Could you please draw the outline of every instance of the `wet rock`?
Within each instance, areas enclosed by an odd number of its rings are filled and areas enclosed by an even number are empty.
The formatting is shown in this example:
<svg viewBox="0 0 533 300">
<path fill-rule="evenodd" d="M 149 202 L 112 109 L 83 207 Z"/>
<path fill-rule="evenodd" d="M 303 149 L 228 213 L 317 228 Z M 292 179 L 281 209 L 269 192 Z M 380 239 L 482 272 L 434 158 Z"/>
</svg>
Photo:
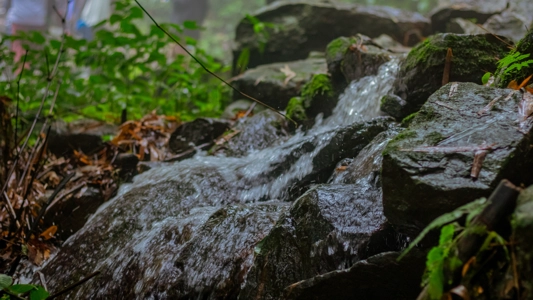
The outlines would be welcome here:
<svg viewBox="0 0 533 300">
<path fill-rule="evenodd" d="M 229 138 L 223 141 L 213 149 L 217 153 L 223 153 L 228 156 L 239 157 L 245 156 L 252 152 L 264 149 L 271 146 L 278 145 L 287 140 L 289 136 L 286 119 L 277 113 L 270 110 L 265 110 L 245 120 L 240 120 L 232 129 L 228 134 Z"/>
<path fill-rule="evenodd" d="M 117 294 L 132 298 L 174 299 L 184 297 L 213 299 L 226 297 L 231 298 L 238 292 L 251 263 L 251 248 L 269 232 L 285 205 L 268 202 L 262 205 L 256 202 L 273 199 L 290 200 L 289 188 L 301 182 L 319 182 L 327 180 L 337 161 L 346 157 L 353 157 L 378 134 L 390 126 L 391 118 L 381 118 L 372 121 L 339 128 L 325 130 L 309 136 L 300 135 L 281 146 L 253 152 L 249 156 L 237 158 L 227 157 L 199 156 L 173 164 L 152 169 L 135 177 L 132 184 L 123 185 L 117 196 L 102 206 L 79 232 L 70 238 L 59 253 L 42 271 L 49 278 L 48 287 L 53 291 L 77 281 L 98 269 L 103 273 L 77 290 L 72 297 L 76 299 L 110 298 Z M 210 222 L 222 225 L 213 227 Z M 212 269 L 210 265 L 223 266 Z"/>
<path fill-rule="evenodd" d="M 393 92 L 382 100 L 381 110 L 399 119 L 417 111 L 421 107 L 431 94 L 441 87 L 448 47 L 452 49 L 453 55 L 449 77 L 449 81 L 481 83 L 481 79 L 485 72 L 492 72 L 496 69 L 497 57 L 504 57 L 508 51 L 507 45 L 503 43 L 494 36 L 489 34 L 475 35 L 441 34 L 437 34 L 427 39 L 413 49 L 401 64 L 399 73 L 394 84 Z"/>
<path fill-rule="evenodd" d="M 253 259 L 254 246 L 273 225 L 278 216 L 287 205 L 279 202 L 229 206 L 225 208 L 205 207 L 193 210 L 187 217 L 179 217 L 177 212 L 169 212 L 164 216 L 142 214 L 138 216 L 141 220 L 137 221 L 129 219 L 132 214 L 125 213 L 125 209 L 134 209 L 139 204 L 118 203 L 114 201 L 105 212 L 95 216 L 82 232 L 68 241 L 55 259 L 43 271 L 47 276 L 49 289 L 56 290 L 78 280 L 96 269 L 102 273 L 70 294 L 71 299 L 108 299 L 120 295 L 125 298 L 145 299 L 150 298 L 164 299 L 195 298 L 209 299 L 234 298 L 238 293 L 245 274 Z M 145 192 L 139 192 L 137 197 L 146 197 Z M 104 243 L 113 239 L 113 246 Z M 152 205 L 156 202 L 162 203 L 154 198 Z M 129 200 L 136 196 L 129 194 Z M 80 267 L 73 269 L 72 264 Z"/>
<path fill-rule="evenodd" d="M 316 186 L 300 197 L 280 220 L 266 238 L 262 241 L 253 266 L 247 276 L 247 280 L 239 299 L 279 299 L 285 287 L 295 282 L 331 271 L 347 268 L 360 260 L 377 253 L 401 249 L 405 244 L 404 237 L 396 233 L 387 223 L 383 215 L 381 187 L 379 177 L 379 170 L 381 166 L 381 152 L 386 143 L 398 132 L 394 129 L 380 134 L 365 148 L 359 154 L 347 168 L 358 172 L 343 177 L 337 176 L 331 181 L 340 183 Z M 345 172 L 348 170 L 336 170 L 335 172 Z"/>
<path fill-rule="evenodd" d="M 523 288 L 520 294 L 523 299 L 531 299 L 533 296 L 533 284 L 531 280 L 533 277 L 533 245 L 531 241 L 533 240 L 533 187 L 529 187 L 522 192 L 518 199 L 517 207 L 515 211 L 514 234 L 513 234 L 516 245 L 516 264 L 521 287 Z"/>
<path fill-rule="evenodd" d="M 309 127 L 319 113 L 324 117 L 329 117 L 337 103 L 339 94 L 335 90 L 329 76 L 325 74 L 319 74 L 313 76 L 310 81 L 303 86 L 301 93 L 301 97 L 297 97 L 291 98 L 286 108 L 287 116 L 299 123 L 303 124 Z"/>
<path fill-rule="evenodd" d="M 345 88 L 347 84 L 354 80 L 370 75 L 376 75 L 380 66 L 391 59 L 392 53 L 384 50 L 375 43 L 369 37 L 360 34 L 350 37 L 340 37 L 330 42 L 327 46 L 326 51 L 326 55 L 328 70 L 335 82 L 343 83 L 341 89 Z"/>
<path fill-rule="evenodd" d="M 240 99 L 229 104 L 225 109 L 220 118 L 229 119 L 234 119 L 237 115 L 250 110 L 254 114 L 256 114 L 264 110 L 265 110 L 264 106 L 260 105 L 250 100 Z"/>
<path fill-rule="evenodd" d="M 245 93 L 279 110 L 283 110 L 291 98 L 299 95 L 303 86 L 316 74 L 324 74 L 327 72 L 326 65 L 324 58 L 311 58 L 303 60 L 295 61 L 284 63 L 277 63 L 261 66 L 247 71 L 241 75 L 233 82 L 236 88 Z M 234 97 L 241 96 L 235 92 Z"/>
<path fill-rule="evenodd" d="M 508 89 L 489 88 L 471 83 L 450 83 L 438 90 L 409 122 L 409 127 L 390 142 L 383 153 L 384 157 L 382 170 L 384 211 L 386 216 L 391 223 L 411 235 L 415 235 L 431 221 L 438 216 L 480 197 L 487 197 L 503 177 L 517 184 L 528 183 L 532 176 L 528 170 L 533 163 L 530 136 L 519 131 L 529 132 L 532 125 L 516 123 L 519 116 L 517 108 L 523 96 L 521 92 Z M 481 165 L 481 170 L 477 177 L 470 177 L 474 159 L 474 152 L 482 151 L 483 147 L 489 147 L 489 152 Z"/>
<path fill-rule="evenodd" d="M 99 189 L 94 187 L 89 187 L 83 189 L 82 195 L 75 195 L 70 198 L 64 198 L 60 201 L 56 202 L 54 200 L 47 210 L 44 219 L 45 228 L 54 224 L 59 228 L 55 235 L 58 239 L 63 241 L 65 240 L 82 228 L 89 218 L 105 201 L 105 197 Z"/>
<path fill-rule="evenodd" d="M 420 291 L 420 281 L 425 265 L 425 254 L 416 249 L 397 262 L 399 252 L 388 252 L 376 255 L 356 263 L 348 269 L 331 272 L 298 282 L 287 287 L 285 291 L 286 299 L 316 300 L 325 299 L 347 300 L 352 299 L 389 299 L 393 294 L 395 299 L 411 300 L 416 298 Z"/>
<path fill-rule="evenodd" d="M 450 21 L 455 18 L 471 19 L 475 19 L 477 23 L 482 24 L 490 17 L 500 13 L 506 9 L 509 1 L 503 0 L 493 0 L 489 1 L 471 0 L 440 0 L 438 6 L 430 14 L 431 23 L 434 32 L 446 32 L 446 30 Z"/>
<path fill-rule="evenodd" d="M 169 142 L 169 147 L 172 152 L 177 153 L 184 153 L 188 151 L 191 153 L 187 156 L 182 157 L 182 160 L 195 154 L 194 147 L 202 146 L 204 148 L 210 147 L 214 144 L 214 140 L 225 132 L 230 126 L 229 122 L 221 120 L 203 118 L 199 118 L 191 122 L 185 123 L 178 127 L 171 135 Z"/>
<path fill-rule="evenodd" d="M 103 143 L 102 136 L 116 134 L 118 130 L 116 126 L 93 120 L 81 120 L 68 123 L 57 121 L 53 123 L 48 140 L 48 150 L 57 156 L 69 155 L 73 153 L 73 150 L 80 151 L 86 154 L 92 154 L 102 148 L 104 144 Z"/>
<path fill-rule="evenodd" d="M 119 153 L 113 162 L 113 166 L 119 170 L 119 177 L 123 180 L 127 182 L 131 180 L 137 173 L 137 164 L 139 163 L 139 159 L 137 155 L 130 153 Z"/>
<path fill-rule="evenodd" d="M 250 51 L 249 67 L 276 62 L 291 61 L 306 58 L 311 51 L 323 51 L 330 41 L 341 36 L 352 36 L 359 33 L 373 38 L 382 34 L 386 34 L 403 43 L 405 37 L 416 31 L 421 33 L 421 36 L 428 36 L 430 27 L 428 20 L 419 14 L 388 7 L 365 6 L 343 3 L 308 3 L 304 1 L 290 2 L 278 1 L 258 11 L 254 16 L 262 22 L 273 23 L 276 28 L 268 29 L 269 37 L 263 53 L 260 53 L 258 35 L 254 33 L 252 24 L 246 19 L 239 24 L 236 31 L 236 49 L 234 53 L 234 70 L 238 69 L 237 60 L 241 52 L 247 47 Z"/>
</svg>

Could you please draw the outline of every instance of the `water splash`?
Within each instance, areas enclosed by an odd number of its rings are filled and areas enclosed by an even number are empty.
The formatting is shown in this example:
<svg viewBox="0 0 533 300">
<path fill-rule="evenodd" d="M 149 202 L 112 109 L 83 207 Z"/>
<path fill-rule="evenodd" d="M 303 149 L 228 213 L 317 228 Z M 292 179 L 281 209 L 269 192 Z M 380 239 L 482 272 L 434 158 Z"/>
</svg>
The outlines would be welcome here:
<svg viewBox="0 0 533 300">
<path fill-rule="evenodd" d="M 168 289 L 187 293 L 191 287 L 203 289 L 201 293 L 222 289 L 231 283 L 225 282 L 230 276 L 219 276 L 222 269 L 207 266 L 219 266 L 229 261 L 242 267 L 239 274 L 233 274 L 238 282 L 240 274 L 246 274 L 253 253 L 253 246 L 270 227 L 285 207 L 268 200 L 265 205 L 257 202 L 272 199 L 289 200 L 289 188 L 316 170 L 315 160 L 339 133 L 344 134 L 341 128 L 378 115 L 380 98 L 389 92 L 399 60 L 392 60 L 382 66 L 376 76 L 369 76 L 351 84 L 341 98 L 332 116 L 324 120 L 319 120 L 313 128 L 307 132 L 300 131 L 280 145 L 253 152 L 244 157 L 216 157 L 199 154 L 190 159 L 150 170 L 134 178 L 134 183 L 121 186 L 117 196 L 100 207 L 83 228 L 66 242 L 61 252 L 44 270 L 49 274 L 55 275 L 48 285 L 54 287 L 62 286 L 84 274 L 88 274 L 97 269 L 103 270 L 99 283 L 91 282 L 81 288 L 78 294 L 85 297 L 118 294 L 141 298 L 143 291 L 156 289 L 163 293 L 155 297 L 171 297 L 165 294 Z M 194 241 L 198 241 L 198 247 L 208 247 L 211 240 L 219 250 L 220 256 L 208 251 L 201 257 L 190 254 Z M 216 226 L 209 222 L 220 212 L 234 216 Z M 248 248 L 252 252 L 236 253 L 236 249 Z M 102 243 L 89 243 L 85 241 L 102 241 Z M 77 270 L 66 270 L 76 265 Z M 337 149 L 342 149 L 343 145 L 336 145 Z M 336 160 L 324 156 L 324 160 Z M 242 207 L 233 210 L 232 205 Z M 222 241 L 220 237 L 231 238 Z"/>
</svg>

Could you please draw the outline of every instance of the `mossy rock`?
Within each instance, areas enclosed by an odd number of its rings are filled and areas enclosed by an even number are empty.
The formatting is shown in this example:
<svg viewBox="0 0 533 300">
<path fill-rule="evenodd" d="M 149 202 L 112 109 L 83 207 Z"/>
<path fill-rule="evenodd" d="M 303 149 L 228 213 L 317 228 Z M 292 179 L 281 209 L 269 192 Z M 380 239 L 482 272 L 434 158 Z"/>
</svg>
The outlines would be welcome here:
<svg viewBox="0 0 533 300">
<path fill-rule="evenodd" d="M 334 40 L 329 43 L 326 49 L 326 57 L 328 68 L 328 73 L 331 74 L 333 82 L 340 89 L 344 89 L 348 83 L 363 77 L 377 74 L 379 67 L 384 63 L 390 60 L 393 54 L 383 49 L 375 43 L 369 37 L 359 34 L 349 37 L 341 37 Z"/>
<path fill-rule="evenodd" d="M 503 177 L 516 184 L 528 184 L 533 177 L 530 171 L 533 164 L 532 140 L 529 134 L 524 134 L 517 129 L 516 119 L 518 118 L 517 107 L 522 98 L 521 92 L 508 89 L 489 88 L 471 83 L 449 83 L 434 93 L 418 113 L 406 119 L 407 128 L 390 142 L 383 152 L 382 180 L 383 184 L 383 199 L 385 214 L 391 223 L 413 236 L 435 218 L 475 199 L 488 196 Z M 470 177 L 476 148 L 492 145 L 481 167 L 481 171 L 476 178 Z M 492 101 L 501 98 L 492 108 L 478 114 L 483 109 Z M 524 124 L 523 132 L 531 132 L 531 125 Z"/>
<path fill-rule="evenodd" d="M 438 34 L 428 38 L 424 42 L 412 49 L 405 60 L 401 64 L 399 73 L 394 85 L 393 94 L 406 101 L 405 105 L 386 105 L 381 107 L 382 110 L 397 118 L 401 119 L 419 110 L 426 101 L 428 97 L 442 86 L 443 76 L 448 48 L 452 50 L 453 55 L 449 77 L 449 82 L 468 82 L 481 83 L 481 79 L 485 72 L 494 72 L 498 58 L 505 56 L 508 51 L 507 45 L 500 40 L 506 38 L 485 34 L 472 35 L 454 34 Z M 399 106 L 400 110 L 396 110 Z"/>
<path fill-rule="evenodd" d="M 287 115 L 294 120 L 298 122 L 313 119 L 321 112 L 325 117 L 330 116 L 338 100 L 338 95 L 335 91 L 329 76 L 325 74 L 316 74 L 302 87 L 301 96 L 292 98 L 286 108 Z"/>
<path fill-rule="evenodd" d="M 312 79 L 315 74 L 325 74 L 327 71 L 325 58 L 320 58 L 312 58 L 284 63 L 278 63 L 260 66 L 249 70 L 237 77 L 234 82 L 235 87 L 242 92 L 255 98 L 279 110 L 283 110 L 286 106 L 291 98 L 300 95 L 303 86 Z M 240 94 L 235 92 L 234 97 L 235 99 L 242 97 Z M 289 77 L 291 72 L 293 72 L 293 77 Z"/>
<path fill-rule="evenodd" d="M 352 36 L 360 33 L 373 38 L 384 33 L 403 43 L 405 35 L 415 31 L 420 32 L 423 37 L 431 33 L 429 20 L 420 14 L 389 7 L 371 6 L 343 3 L 337 3 L 322 1 L 313 3 L 301 0 L 299 1 L 277 1 L 257 11 L 253 16 L 262 22 L 274 24 L 273 28 L 266 28 L 269 37 L 264 49 L 260 52 L 260 35 L 256 34 L 250 21 L 245 18 L 238 24 L 236 31 L 234 56 L 234 72 L 239 69 L 237 65 L 238 58 L 244 49 L 248 49 L 250 53 L 248 67 L 255 67 L 259 65 L 297 60 L 306 58 L 311 51 L 324 51 L 328 43 L 341 36 Z"/>
</svg>

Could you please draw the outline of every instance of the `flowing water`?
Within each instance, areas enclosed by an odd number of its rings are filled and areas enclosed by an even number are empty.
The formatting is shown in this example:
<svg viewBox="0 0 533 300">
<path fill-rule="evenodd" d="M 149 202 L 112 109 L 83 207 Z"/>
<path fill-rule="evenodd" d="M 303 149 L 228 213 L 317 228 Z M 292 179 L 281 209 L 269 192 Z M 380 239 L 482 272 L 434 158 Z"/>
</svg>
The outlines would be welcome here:
<svg viewBox="0 0 533 300">
<path fill-rule="evenodd" d="M 118 294 L 142 299 L 159 298 L 171 298 L 186 295 L 196 297 L 222 291 L 227 295 L 234 293 L 232 282 L 241 282 L 252 262 L 254 245 L 262 239 L 289 205 L 291 187 L 317 170 L 315 161 L 344 128 L 358 122 L 371 119 L 379 115 L 379 100 L 390 91 L 398 66 L 398 58 L 382 65 L 376 76 L 368 76 L 350 84 L 339 100 L 332 116 L 324 120 L 318 116 L 315 126 L 307 132 L 300 131 L 280 145 L 251 153 L 244 157 L 216 157 L 199 154 L 190 159 L 150 170 L 134 178 L 134 183 L 122 186 L 116 197 L 100 207 L 81 230 L 66 241 L 60 253 L 42 271 L 51 277 L 48 286 L 56 289 L 97 270 L 103 271 L 98 279 L 83 285 L 74 298 L 103 298 Z M 345 145 L 337 145 L 335 149 L 340 149 Z M 172 290 L 176 294 L 168 294 Z"/>
</svg>

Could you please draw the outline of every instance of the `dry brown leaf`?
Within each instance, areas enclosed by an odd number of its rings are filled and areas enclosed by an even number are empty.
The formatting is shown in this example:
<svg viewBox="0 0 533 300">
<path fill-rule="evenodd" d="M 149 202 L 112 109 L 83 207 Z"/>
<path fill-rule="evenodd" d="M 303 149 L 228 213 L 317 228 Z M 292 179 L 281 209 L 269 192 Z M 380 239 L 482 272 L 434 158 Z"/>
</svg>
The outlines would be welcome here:
<svg viewBox="0 0 533 300">
<path fill-rule="evenodd" d="M 482 167 L 483 162 L 489 151 L 487 150 L 479 150 L 475 152 L 474 156 L 474 160 L 470 176 L 472 177 L 470 178 L 476 179 L 478 178 Z"/>
<path fill-rule="evenodd" d="M 451 64 L 453 56 L 452 49 L 448 47 L 447 51 L 444 68 L 442 80 L 442 85 L 449 83 L 451 68 Z"/>
<path fill-rule="evenodd" d="M 40 234 L 40 238 L 41 237 L 45 240 L 52 238 L 57 231 L 57 229 L 58 229 L 56 225 L 53 225 L 51 226 Z"/>
<path fill-rule="evenodd" d="M 296 76 L 296 73 L 290 69 L 290 68 L 287 64 L 282 68 L 280 68 L 280 71 L 286 76 L 283 84 L 285 87 L 288 83 L 288 82 Z"/>
</svg>

